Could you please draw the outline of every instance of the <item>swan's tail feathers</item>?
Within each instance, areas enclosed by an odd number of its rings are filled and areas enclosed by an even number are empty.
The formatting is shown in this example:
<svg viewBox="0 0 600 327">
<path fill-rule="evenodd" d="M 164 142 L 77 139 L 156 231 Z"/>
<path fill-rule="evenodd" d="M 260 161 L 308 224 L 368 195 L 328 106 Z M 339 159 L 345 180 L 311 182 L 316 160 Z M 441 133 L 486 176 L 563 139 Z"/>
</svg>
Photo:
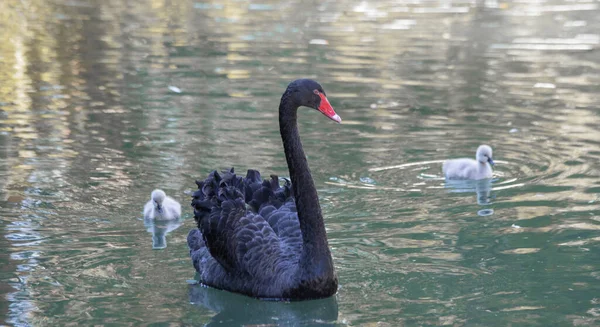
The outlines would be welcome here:
<svg viewBox="0 0 600 327">
<path fill-rule="evenodd" d="M 211 172 L 205 181 L 196 181 L 198 189 L 193 195 L 192 205 L 194 209 L 194 213 L 195 219 L 199 227 L 204 219 L 214 210 L 221 210 L 222 203 L 229 200 L 236 200 L 240 199 L 251 207 L 254 212 L 259 212 L 261 208 L 267 205 L 271 205 L 278 208 L 288 201 L 293 201 L 293 189 L 290 181 L 286 179 L 282 187 L 277 175 L 271 175 L 269 179 L 262 180 L 259 172 L 255 170 L 248 170 L 246 177 L 243 178 L 236 175 L 233 168 L 220 172 L 215 171 Z"/>
<path fill-rule="evenodd" d="M 191 205 L 194 209 L 194 218 L 199 228 L 202 222 L 210 213 L 213 207 L 217 205 L 217 196 L 219 185 L 222 179 L 220 175 L 217 171 L 212 171 L 205 180 L 201 181 L 196 180 L 196 185 L 198 186 L 198 190 L 193 193 Z"/>
<path fill-rule="evenodd" d="M 191 205 L 194 209 L 194 217 L 196 222 L 198 226 L 200 226 L 200 222 L 205 216 L 209 214 L 214 203 L 211 201 L 212 197 L 207 195 L 204 191 L 208 189 L 208 187 L 205 188 L 206 184 L 206 181 L 195 181 L 198 186 L 198 190 L 193 193 L 193 197 Z"/>
<path fill-rule="evenodd" d="M 248 203 L 253 209 L 256 212 L 258 212 L 263 204 L 268 203 L 270 198 L 274 195 L 272 184 L 268 180 L 264 180 L 263 182 L 258 185 L 252 195 L 252 199 Z"/>
<path fill-rule="evenodd" d="M 284 183 L 283 187 L 278 188 L 275 192 L 275 198 L 282 204 L 288 201 L 293 200 L 293 196 L 294 196 L 291 182 L 287 179 L 285 179 L 285 183 Z"/>
<path fill-rule="evenodd" d="M 247 174 L 245 180 L 246 183 L 261 183 L 261 176 L 259 171 L 250 169 L 247 172 Z"/>
<path fill-rule="evenodd" d="M 216 205 L 216 198 L 215 196 L 217 188 L 216 185 L 218 183 L 214 178 L 214 176 L 208 176 L 210 177 L 203 181 L 196 181 L 197 187 L 198 185 L 198 190 L 193 193 L 193 197 L 191 205 L 194 209 L 194 217 L 196 222 L 199 227 L 201 222 L 211 211 L 212 207 Z M 217 173 L 217 175 L 220 180 L 220 175 L 219 177 Z"/>
<path fill-rule="evenodd" d="M 218 200 L 220 205 L 223 201 L 231 200 L 235 200 L 239 198 L 244 199 L 244 187 L 243 178 L 239 177 L 234 173 L 232 168 L 230 172 L 225 173 L 219 185 Z"/>
<path fill-rule="evenodd" d="M 279 185 L 279 179 L 277 175 L 271 175 L 269 180 L 265 179 L 261 184 L 255 182 L 253 185 L 252 195 L 251 200 L 247 202 L 255 212 L 259 212 L 264 206 L 271 205 L 277 208 L 281 207 L 287 200 L 293 200 L 291 184 L 287 179 L 283 187 Z M 246 197 L 247 201 L 248 197 Z"/>
<path fill-rule="evenodd" d="M 223 171 L 221 174 L 216 171 L 211 172 L 207 178 L 203 181 L 195 181 L 199 189 L 193 193 L 193 197 L 191 205 L 194 209 L 194 216 L 198 226 L 201 227 L 203 221 L 215 210 L 220 212 L 221 208 L 223 202 L 230 200 L 242 199 L 242 203 L 245 196 L 244 180 L 236 175 L 233 168 L 229 170 Z"/>
<path fill-rule="evenodd" d="M 249 169 L 246 176 L 244 179 L 245 197 L 245 202 L 248 203 L 252 201 L 254 193 L 262 187 L 262 181 L 261 176 L 259 171 Z"/>
</svg>

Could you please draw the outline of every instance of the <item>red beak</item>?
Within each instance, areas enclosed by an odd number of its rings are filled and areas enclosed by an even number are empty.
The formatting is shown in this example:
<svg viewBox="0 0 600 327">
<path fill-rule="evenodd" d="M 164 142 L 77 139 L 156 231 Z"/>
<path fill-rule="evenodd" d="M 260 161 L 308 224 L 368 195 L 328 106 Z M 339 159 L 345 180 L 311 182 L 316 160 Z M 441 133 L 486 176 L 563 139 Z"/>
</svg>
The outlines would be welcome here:
<svg viewBox="0 0 600 327">
<path fill-rule="evenodd" d="M 319 93 L 318 95 L 320 96 L 321 100 L 320 105 L 317 109 L 324 114 L 324 115 L 338 123 L 341 123 L 342 120 L 340 116 L 336 114 L 334 110 L 326 97 L 323 93 Z"/>
</svg>

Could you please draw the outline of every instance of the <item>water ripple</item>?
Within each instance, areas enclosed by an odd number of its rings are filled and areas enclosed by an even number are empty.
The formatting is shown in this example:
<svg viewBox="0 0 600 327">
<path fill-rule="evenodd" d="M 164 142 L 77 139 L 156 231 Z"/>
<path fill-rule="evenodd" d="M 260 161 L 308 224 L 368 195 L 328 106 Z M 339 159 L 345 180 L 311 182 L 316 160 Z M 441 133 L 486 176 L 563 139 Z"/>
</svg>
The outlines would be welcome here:
<svg viewBox="0 0 600 327">
<path fill-rule="evenodd" d="M 0 302 L 0 319 L 11 325 L 61 325 L 144 324 L 150 316 L 159 324 L 272 323 L 343 325 L 598 325 L 599 272 L 594 262 L 599 243 L 600 182 L 598 117 L 600 77 L 598 3 L 582 1 L 379 1 L 330 1 L 310 5 L 297 1 L 229 2 L 171 1 L 167 3 L 131 1 L 28 1 L 0 1 L 4 40 L 0 48 L 0 201 L 1 253 Z M 190 287 L 184 281 L 194 278 L 184 237 L 194 224 L 189 206 L 181 223 L 152 225 L 141 219 L 141 209 L 153 187 L 163 187 L 183 204 L 189 203 L 193 181 L 216 168 L 257 168 L 266 174 L 288 175 L 277 124 L 277 106 L 286 83 L 301 76 L 319 80 L 345 124 L 333 125 L 312 109 L 299 109 L 300 134 L 318 190 L 340 284 L 336 302 L 313 307 L 257 305 Z M 446 158 L 471 157 L 478 144 L 491 144 L 497 163 L 492 181 L 451 183 L 444 180 L 441 169 Z"/>
</svg>

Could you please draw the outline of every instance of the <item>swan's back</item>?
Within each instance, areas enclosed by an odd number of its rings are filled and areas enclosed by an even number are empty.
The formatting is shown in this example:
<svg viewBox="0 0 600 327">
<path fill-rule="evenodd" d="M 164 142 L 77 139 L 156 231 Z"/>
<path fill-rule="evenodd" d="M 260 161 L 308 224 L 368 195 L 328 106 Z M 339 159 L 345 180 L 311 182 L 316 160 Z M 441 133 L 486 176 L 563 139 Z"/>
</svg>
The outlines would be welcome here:
<svg viewBox="0 0 600 327">
<path fill-rule="evenodd" d="M 492 169 L 488 163 L 481 163 L 475 160 L 466 158 L 449 160 L 444 162 L 443 167 L 443 173 L 447 179 L 464 179 L 475 180 L 488 178 L 492 178 Z"/>
<path fill-rule="evenodd" d="M 238 177 L 232 169 L 221 174 L 213 171 L 205 181 L 197 182 L 198 190 L 193 195 L 192 204 L 198 228 L 191 230 L 188 236 L 188 244 L 193 263 L 203 284 L 256 297 L 269 298 L 295 298 L 297 294 L 292 294 L 300 281 L 298 264 L 302 249 L 302 238 L 291 186 L 288 180 L 281 188 L 277 176 L 271 176 L 271 179 L 262 181 L 258 171 L 250 170 L 245 178 Z"/>
</svg>

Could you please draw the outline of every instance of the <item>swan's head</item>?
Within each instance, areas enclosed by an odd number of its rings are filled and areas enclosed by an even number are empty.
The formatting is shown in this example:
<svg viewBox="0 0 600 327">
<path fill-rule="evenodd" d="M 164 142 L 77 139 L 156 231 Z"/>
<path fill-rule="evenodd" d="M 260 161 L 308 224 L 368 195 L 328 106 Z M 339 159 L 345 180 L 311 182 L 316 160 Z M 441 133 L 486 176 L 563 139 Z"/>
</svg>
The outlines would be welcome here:
<svg viewBox="0 0 600 327">
<path fill-rule="evenodd" d="M 306 79 L 298 79 L 289 84 L 288 89 L 286 93 L 290 93 L 293 98 L 294 96 L 294 102 L 301 106 L 309 107 L 317 110 L 324 114 L 324 115 L 338 123 L 341 123 L 341 118 L 334 110 L 328 100 L 325 92 L 320 84 L 314 80 Z"/>
<path fill-rule="evenodd" d="M 494 164 L 491 147 L 487 145 L 480 145 L 477 150 L 476 155 L 476 160 L 481 163 L 485 163 L 488 162 L 493 166 Z"/>
<path fill-rule="evenodd" d="M 166 196 L 165 192 L 159 189 L 157 189 L 153 191 L 151 195 L 151 199 L 153 202 L 155 209 L 160 212 L 162 211 L 162 203 Z"/>
</svg>

